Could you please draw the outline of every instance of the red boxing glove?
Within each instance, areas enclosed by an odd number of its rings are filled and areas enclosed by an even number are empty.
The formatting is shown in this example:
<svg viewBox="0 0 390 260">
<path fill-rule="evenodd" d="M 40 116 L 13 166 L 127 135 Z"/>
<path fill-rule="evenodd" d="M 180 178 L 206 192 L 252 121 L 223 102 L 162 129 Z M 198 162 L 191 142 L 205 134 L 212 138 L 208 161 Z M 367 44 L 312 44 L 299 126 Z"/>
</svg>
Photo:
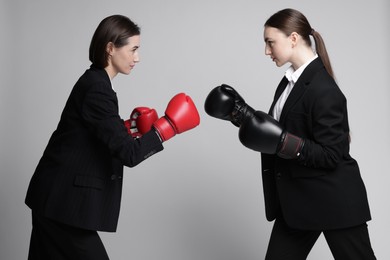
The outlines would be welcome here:
<svg viewBox="0 0 390 260">
<path fill-rule="evenodd" d="M 165 115 L 156 121 L 153 125 L 162 140 L 165 141 L 171 138 L 176 135 L 189 130 L 197 126 L 200 122 L 200 118 L 199 114 L 195 105 L 190 97 L 183 93 L 179 93 L 171 99 L 166 108 Z"/>
<path fill-rule="evenodd" d="M 132 112 L 129 119 L 124 122 L 126 129 L 127 127 L 128 133 L 133 136 L 131 137 L 138 138 L 142 136 L 142 135 L 151 130 L 153 124 L 158 118 L 158 116 L 156 111 L 157 110 L 146 107 L 136 107 Z"/>
</svg>

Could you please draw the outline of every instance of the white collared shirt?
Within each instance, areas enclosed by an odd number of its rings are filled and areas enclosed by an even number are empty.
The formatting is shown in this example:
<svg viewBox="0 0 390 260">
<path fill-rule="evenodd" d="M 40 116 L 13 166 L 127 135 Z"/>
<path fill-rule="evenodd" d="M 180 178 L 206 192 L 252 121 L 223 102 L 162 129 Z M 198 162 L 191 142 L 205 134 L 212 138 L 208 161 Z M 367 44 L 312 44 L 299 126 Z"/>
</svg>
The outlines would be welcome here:
<svg viewBox="0 0 390 260">
<path fill-rule="evenodd" d="M 273 110 L 273 117 L 277 120 L 279 121 L 285 103 L 295 84 L 307 66 L 314 60 L 318 57 L 317 53 L 313 58 L 309 60 L 303 65 L 296 70 L 294 72 L 294 69 L 292 65 L 289 67 L 285 73 L 285 77 L 287 78 L 288 82 L 288 84 L 276 103 Z"/>
<path fill-rule="evenodd" d="M 110 78 L 110 83 L 113 91 L 116 93 L 116 91 L 113 84 L 111 79 Z"/>
</svg>

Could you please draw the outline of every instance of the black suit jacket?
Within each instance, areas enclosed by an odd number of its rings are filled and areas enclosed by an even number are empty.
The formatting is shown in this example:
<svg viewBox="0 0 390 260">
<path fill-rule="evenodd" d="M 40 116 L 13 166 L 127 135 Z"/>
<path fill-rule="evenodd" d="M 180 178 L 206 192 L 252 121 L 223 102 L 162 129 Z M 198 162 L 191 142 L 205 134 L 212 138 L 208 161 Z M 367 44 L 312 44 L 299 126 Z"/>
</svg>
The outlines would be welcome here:
<svg viewBox="0 0 390 260">
<path fill-rule="evenodd" d="M 34 173 L 29 186 L 25 202 L 36 213 L 63 223 L 86 229 L 105 231 L 116 231 L 120 207 L 122 188 L 123 166 L 133 167 L 153 154 L 162 150 L 163 146 L 157 134 L 153 131 L 148 132 L 142 137 L 136 140 L 129 136 L 123 122 L 118 113 L 118 102 L 116 94 L 113 90 L 108 76 L 105 70 L 91 66 L 80 78 L 74 86 L 63 111 L 57 128 L 52 135 Z"/>
<path fill-rule="evenodd" d="M 320 58 L 317 58 L 306 68 L 296 83 L 285 104 L 280 119 L 280 123 L 283 128 L 293 134 L 305 139 L 305 144 L 299 160 L 288 160 L 280 158 L 276 155 L 262 154 L 262 172 L 267 220 L 273 220 L 281 213 L 291 228 L 319 230 L 343 228 L 361 224 L 371 219 L 366 192 L 359 170 L 358 163 L 349 155 L 349 130 L 346 99 L 334 80 L 327 72 Z M 277 88 L 270 113 L 279 97 L 288 83 L 286 78 L 284 77 Z"/>
</svg>

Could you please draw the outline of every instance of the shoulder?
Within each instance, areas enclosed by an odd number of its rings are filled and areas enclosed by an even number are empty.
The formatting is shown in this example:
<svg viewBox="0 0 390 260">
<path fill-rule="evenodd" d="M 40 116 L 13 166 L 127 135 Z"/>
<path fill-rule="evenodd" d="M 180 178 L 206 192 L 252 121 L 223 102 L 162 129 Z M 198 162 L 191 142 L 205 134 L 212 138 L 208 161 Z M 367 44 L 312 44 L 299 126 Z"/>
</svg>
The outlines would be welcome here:
<svg viewBox="0 0 390 260">
<path fill-rule="evenodd" d="M 95 67 L 91 66 L 90 68 L 86 70 L 82 77 L 83 78 L 88 81 L 92 83 L 96 83 L 98 82 L 111 85 L 111 83 L 107 73 L 104 69 L 99 69 Z"/>
<path fill-rule="evenodd" d="M 339 111 L 341 115 L 346 108 L 347 100 L 345 96 L 333 78 L 325 71 L 318 72 L 313 79 L 310 84 L 308 90 L 310 101 L 313 110 L 318 117 L 329 117 L 331 112 L 335 116 L 335 111 Z"/>
<path fill-rule="evenodd" d="M 92 66 L 90 68 L 86 70 L 82 76 L 79 79 L 76 84 L 76 86 L 80 87 L 86 91 L 93 90 L 113 92 L 110 79 L 109 78 L 107 72 L 103 69 L 99 69 Z"/>
<path fill-rule="evenodd" d="M 345 97 L 334 78 L 327 72 L 320 59 L 318 59 L 313 62 L 313 66 L 309 67 L 307 72 L 306 79 L 305 83 L 308 87 L 309 92 L 313 97 L 322 99 L 325 97 L 333 97 L 337 99 L 340 98 L 344 99 Z"/>
</svg>

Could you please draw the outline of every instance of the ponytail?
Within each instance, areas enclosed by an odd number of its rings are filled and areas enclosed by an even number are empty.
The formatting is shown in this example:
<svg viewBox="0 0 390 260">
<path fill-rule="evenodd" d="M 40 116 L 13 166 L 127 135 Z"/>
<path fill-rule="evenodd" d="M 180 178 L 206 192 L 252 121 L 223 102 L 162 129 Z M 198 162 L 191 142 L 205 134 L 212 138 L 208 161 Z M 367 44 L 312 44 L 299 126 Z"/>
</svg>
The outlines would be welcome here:
<svg viewBox="0 0 390 260">
<path fill-rule="evenodd" d="M 315 48 L 317 53 L 321 59 L 324 64 L 325 68 L 332 78 L 335 78 L 328 54 L 326 49 L 325 44 L 321 36 L 318 32 L 313 29 L 312 28 L 311 35 L 313 36 L 315 44 Z"/>
</svg>

